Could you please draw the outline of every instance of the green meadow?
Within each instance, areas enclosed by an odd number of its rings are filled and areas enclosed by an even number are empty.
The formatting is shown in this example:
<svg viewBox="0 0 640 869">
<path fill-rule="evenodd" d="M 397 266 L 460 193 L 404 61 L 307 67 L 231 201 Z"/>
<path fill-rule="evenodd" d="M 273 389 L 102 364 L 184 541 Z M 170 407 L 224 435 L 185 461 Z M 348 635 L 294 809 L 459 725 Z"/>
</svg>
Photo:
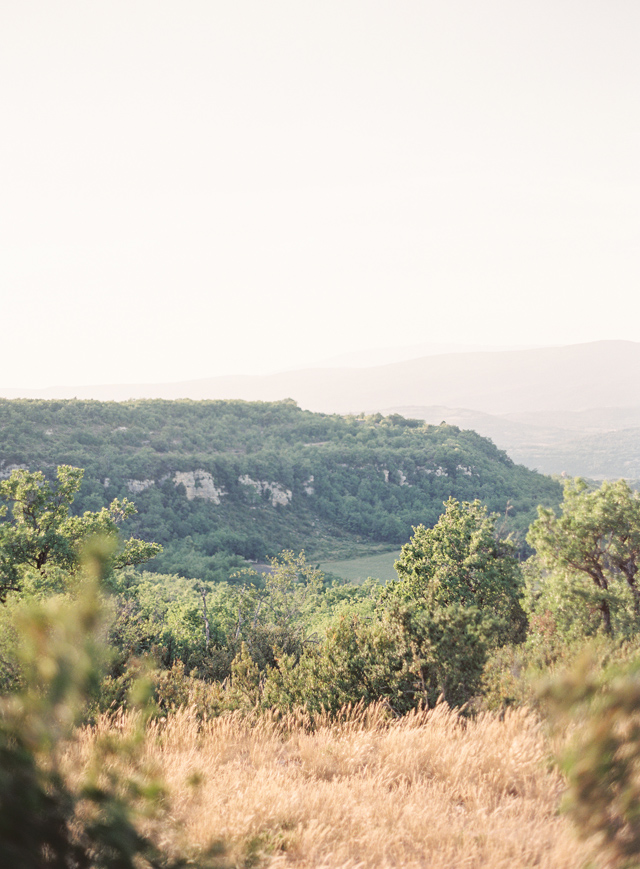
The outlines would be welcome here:
<svg viewBox="0 0 640 869">
<path fill-rule="evenodd" d="M 370 577 L 378 579 L 385 583 L 397 578 L 393 563 L 400 557 L 400 550 L 395 550 L 391 552 L 342 560 L 321 562 L 320 569 L 325 573 L 334 575 L 355 584 L 360 584 Z"/>
</svg>

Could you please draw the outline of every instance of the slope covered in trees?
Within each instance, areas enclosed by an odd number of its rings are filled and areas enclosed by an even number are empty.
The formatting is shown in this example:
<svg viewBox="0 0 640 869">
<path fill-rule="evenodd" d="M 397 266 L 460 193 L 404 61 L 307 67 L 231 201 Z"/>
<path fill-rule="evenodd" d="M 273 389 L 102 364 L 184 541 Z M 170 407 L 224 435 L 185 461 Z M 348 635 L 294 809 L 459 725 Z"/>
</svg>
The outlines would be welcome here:
<svg viewBox="0 0 640 869">
<path fill-rule="evenodd" d="M 449 425 L 432 426 L 398 416 L 343 417 L 303 411 L 292 401 L 272 403 L 232 401 L 211 402 L 147 400 L 125 402 L 4 400 L 0 402 L 0 472 L 6 477 L 13 467 L 22 466 L 54 476 L 56 465 L 65 464 L 86 470 L 75 506 L 79 512 L 101 510 L 117 498 L 133 498 L 139 513 L 127 521 L 127 532 L 164 545 L 165 551 L 154 568 L 208 579 L 227 566 L 229 555 L 261 560 L 285 548 L 305 548 L 313 557 L 353 551 L 356 546 L 399 545 L 409 538 L 413 524 L 434 525 L 449 496 L 464 500 L 481 499 L 491 510 L 507 517 L 508 527 L 520 534 L 521 542 L 538 504 L 558 504 L 561 495 L 558 483 L 515 464 L 489 440 Z"/>
</svg>

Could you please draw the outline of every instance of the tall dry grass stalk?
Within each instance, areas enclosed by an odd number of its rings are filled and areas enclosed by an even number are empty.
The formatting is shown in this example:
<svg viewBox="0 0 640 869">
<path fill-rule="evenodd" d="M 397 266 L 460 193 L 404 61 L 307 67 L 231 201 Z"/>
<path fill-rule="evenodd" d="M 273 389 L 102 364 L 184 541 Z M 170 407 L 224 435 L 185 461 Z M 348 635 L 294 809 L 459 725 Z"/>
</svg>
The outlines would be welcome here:
<svg viewBox="0 0 640 869">
<path fill-rule="evenodd" d="M 587 846 L 577 840 L 568 820 L 557 814 L 563 781 L 548 761 L 548 748 L 536 716 L 524 710 L 509 711 L 502 717 L 488 713 L 468 721 L 444 706 L 390 722 L 383 707 L 352 712 L 337 723 L 320 719 L 312 728 L 306 715 L 292 715 L 279 721 L 265 717 L 227 716 L 202 723 L 191 709 L 179 710 L 148 727 L 137 761 L 143 767 L 156 768 L 168 784 L 166 813 L 161 821 L 149 822 L 148 832 L 168 850 L 189 845 L 194 856 L 218 839 L 226 846 L 225 864 L 235 866 L 355 868 L 360 867 L 468 867 L 576 869 L 588 860 Z M 109 731 L 125 732 L 133 727 L 132 715 L 115 720 L 102 719 L 94 729 L 85 730 L 66 756 L 68 776 L 77 775 L 90 754 L 92 741 Z"/>
</svg>

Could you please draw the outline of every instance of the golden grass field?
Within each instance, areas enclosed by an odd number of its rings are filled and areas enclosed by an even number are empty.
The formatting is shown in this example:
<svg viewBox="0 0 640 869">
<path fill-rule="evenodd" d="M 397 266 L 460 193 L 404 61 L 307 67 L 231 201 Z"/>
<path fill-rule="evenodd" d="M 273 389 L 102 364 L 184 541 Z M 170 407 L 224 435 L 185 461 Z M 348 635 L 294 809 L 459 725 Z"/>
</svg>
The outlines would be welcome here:
<svg viewBox="0 0 640 869">
<path fill-rule="evenodd" d="M 508 711 L 502 716 L 487 713 L 466 720 L 444 705 L 391 722 L 382 707 L 352 712 L 339 722 L 319 721 L 313 729 L 302 713 L 277 722 L 267 716 L 252 718 L 232 716 L 201 722 L 190 709 L 174 711 L 167 719 L 150 723 L 131 763 L 139 770 L 155 770 L 168 785 L 164 811 L 159 818 L 142 822 L 155 841 L 169 851 L 188 848 L 195 861 L 212 843 L 221 842 L 226 849 L 220 865 L 343 869 L 361 867 L 468 867 L 576 869 L 589 859 L 588 846 L 578 840 L 568 819 L 558 812 L 564 782 L 550 760 L 550 746 L 535 715 L 525 710 Z M 131 713 L 115 720 L 102 719 L 93 729 L 85 729 L 67 751 L 64 767 L 69 778 L 79 777 L 95 743 L 109 733 L 123 737 L 136 726 Z"/>
</svg>

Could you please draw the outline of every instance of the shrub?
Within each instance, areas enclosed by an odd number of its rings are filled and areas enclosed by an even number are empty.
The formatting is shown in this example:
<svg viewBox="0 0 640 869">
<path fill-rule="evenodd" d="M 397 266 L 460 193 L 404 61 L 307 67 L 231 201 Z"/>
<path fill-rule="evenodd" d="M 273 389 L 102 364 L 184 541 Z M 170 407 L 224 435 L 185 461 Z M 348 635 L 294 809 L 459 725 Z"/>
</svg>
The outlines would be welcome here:
<svg viewBox="0 0 640 869">
<path fill-rule="evenodd" d="M 281 656 L 277 667 L 269 671 L 264 687 L 263 703 L 286 708 L 303 706 L 311 710 L 327 709 L 334 712 L 346 704 L 360 702 L 369 703 L 384 700 L 397 716 L 416 708 L 433 706 L 441 696 L 452 706 L 460 706 L 469 701 L 479 687 L 493 625 L 477 608 L 453 606 L 438 609 L 431 613 L 415 605 L 396 604 L 373 621 L 363 621 L 356 615 L 340 618 L 320 648 L 306 651 L 297 665 L 290 657 Z"/>
<path fill-rule="evenodd" d="M 16 608 L 16 627 L 21 639 L 18 649 L 24 687 L 0 698 L 0 866 L 40 869 L 46 866 L 74 869 L 131 869 L 185 865 L 184 861 L 169 859 L 139 830 L 139 816 L 162 811 L 162 785 L 137 759 L 137 748 L 144 734 L 145 715 L 138 715 L 138 726 L 127 736 L 96 740 L 92 754 L 77 781 L 71 784 L 63 775 L 62 760 L 76 736 L 75 728 L 86 713 L 88 699 L 99 684 L 105 651 L 97 638 L 101 632 L 102 611 L 98 579 L 112 547 L 96 543 L 75 596 L 55 596 L 43 601 L 24 602 Z M 137 682 L 138 696 L 144 686 Z"/>
<path fill-rule="evenodd" d="M 600 852 L 609 865 L 620 867 L 638 866 L 640 859 L 640 662 L 635 651 L 635 660 L 600 672 L 596 667 L 592 656 L 586 651 L 574 666 L 549 682 L 541 692 L 549 704 L 556 721 L 564 729 L 569 725 L 575 731 L 572 738 L 562 754 L 561 761 L 569 784 L 565 807 L 576 823 L 583 837 L 594 837 Z"/>
</svg>

